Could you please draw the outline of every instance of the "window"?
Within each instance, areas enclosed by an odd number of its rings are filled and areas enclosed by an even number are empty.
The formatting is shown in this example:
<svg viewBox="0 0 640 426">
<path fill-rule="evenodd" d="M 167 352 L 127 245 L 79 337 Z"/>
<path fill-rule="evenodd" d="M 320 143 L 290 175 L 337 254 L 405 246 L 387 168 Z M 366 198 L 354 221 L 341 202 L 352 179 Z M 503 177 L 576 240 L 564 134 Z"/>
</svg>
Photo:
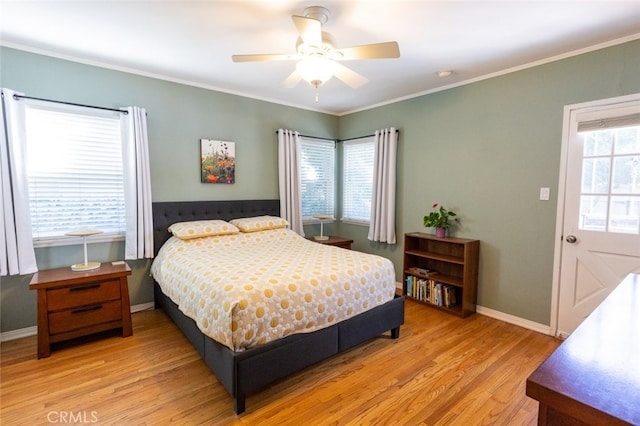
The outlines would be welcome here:
<svg viewBox="0 0 640 426">
<path fill-rule="evenodd" d="M 30 102 L 25 105 L 26 151 L 29 196 L 34 246 L 61 244 L 63 235 L 68 231 L 85 228 L 103 230 L 106 236 L 124 236 L 125 228 L 124 180 L 123 175 L 121 114 L 117 112 L 46 103 Z M 64 237 L 66 243 L 70 238 Z"/>
<path fill-rule="evenodd" d="M 305 137 L 300 137 L 300 145 L 301 199 L 303 220 L 308 220 L 313 216 L 319 214 L 335 215 L 335 142 Z"/>
<path fill-rule="evenodd" d="M 581 186 L 579 227 L 583 230 L 631 234 L 640 234 L 640 126 L 616 127 L 593 130 L 587 125 L 582 125 L 586 130 L 580 129 L 584 143 Z M 636 116 L 632 124 L 640 121 L 640 116 Z"/>
<path fill-rule="evenodd" d="M 367 137 L 343 142 L 343 209 L 342 220 L 359 223 L 369 223 L 370 219 L 372 197 L 373 179 L 373 167 L 375 148 L 374 141 L 374 137 Z"/>
</svg>

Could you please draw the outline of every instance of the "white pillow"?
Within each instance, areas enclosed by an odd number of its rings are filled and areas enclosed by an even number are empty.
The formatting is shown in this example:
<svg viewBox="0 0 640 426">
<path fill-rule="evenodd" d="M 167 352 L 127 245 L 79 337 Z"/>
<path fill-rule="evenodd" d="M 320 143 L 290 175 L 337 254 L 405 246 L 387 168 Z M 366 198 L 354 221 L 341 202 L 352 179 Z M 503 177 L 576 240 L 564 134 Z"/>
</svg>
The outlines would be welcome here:
<svg viewBox="0 0 640 426">
<path fill-rule="evenodd" d="M 229 224 L 235 225 L 240 231 L 245 233 L 275 229 L 284 228 L 288 226 L 288 223 L 286 219 L 280 217 L 270 216 L 260 216 L 245 218 L 232 219 Z"/>
<path fill-rule="evenodd" d="M 175 236 L 181 239 L 190 239 L 211 236 L 232 234 L 240 232 L 237 227 L 223 220 L 202 220 L 198 221 L 181 222 L 173 224 L 169 227 L 169 231 Z"/>
</svg>

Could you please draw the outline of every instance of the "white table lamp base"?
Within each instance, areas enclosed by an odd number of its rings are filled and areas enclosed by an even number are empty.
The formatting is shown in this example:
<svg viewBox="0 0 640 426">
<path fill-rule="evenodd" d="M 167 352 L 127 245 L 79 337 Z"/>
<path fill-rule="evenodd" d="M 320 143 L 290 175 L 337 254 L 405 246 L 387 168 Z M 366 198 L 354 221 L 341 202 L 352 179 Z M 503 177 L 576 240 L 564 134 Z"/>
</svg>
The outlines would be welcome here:
<svg viewBox="0 0 640 426">
<path fill-rule="evenodd" d="M 323 235 L 323 223 L 324 222 L 320 221 L 321 232 L 319 236 L 314 236 L 314 239 L 318 241 L 325 241 L 329 239 L 329 237 Z"/>
<path fill-rule="evenodd" d="M 100 262 L 89 262 L 85 263 L 82 263 L 71 265 L 71 270 L 74 271 L 87 271 L 96 269 L 100 268 L 101 264 Z"/>
<path fill-rule="evenodd" d="M 87 271 L 96 269 L 100 268 L 101 264 L 100 262 L 89 262 L 87 252 L 87 236 L 93 235 L 101 233 L 103 231 L 95 230 L 79 230 L 75 231 L 66 233 L 66 235 L 73 236 L 81 236 L 83 240 L 84 262 L 82 263 L 75 264 L 70 267 L 72 271 Z"/>
</svg>

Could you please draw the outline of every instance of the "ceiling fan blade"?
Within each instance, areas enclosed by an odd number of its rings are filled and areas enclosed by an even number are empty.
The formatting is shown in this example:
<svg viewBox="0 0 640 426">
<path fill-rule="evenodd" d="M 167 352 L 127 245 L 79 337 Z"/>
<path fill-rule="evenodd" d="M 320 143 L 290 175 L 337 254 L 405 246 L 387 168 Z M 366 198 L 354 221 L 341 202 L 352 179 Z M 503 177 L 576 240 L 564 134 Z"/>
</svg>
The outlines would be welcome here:
<svg viewBox="0 0 640 426">
<path fill-rule="evenodd" d="M 296 70 L 294 70 L 283 82 L 280 86 L 287 88 L 292 88 L 296 86 L 302 79 L 302 75 Z"/>
<path fill-rule="evenodd" d="M 322 46 L 322 35 L 321 22 L 315 19 L 305 17 L 296 15 L 292 15 L 292 19 L 301 38 L 305 44 L 312 46 Z"/>
<path fill-rule="evenodd" d="M 394 41 L 395 42 L 389 42 L 365 45 L 338 49 L 338 50 L 342 55 L 342 60 L 362 59 L 371 59 L 394 58 L 400 57 L 400 53 L 398 43 Z"/>
<path fill-rule="evenodd" d="M 368 79 L 367 78 L 345 66 L 334 61 L 335 65 L 334 76 L 346 84 L 355 89 L 367 83 Z"/>
<path fill-rule="evenodd" d="M 233 62 L 243 62 L 262 61 L 285 60 L 294 60 L 299 59 L 299 54 L 248 54 L 246 55 L 232 55 Z"/>
</svg>

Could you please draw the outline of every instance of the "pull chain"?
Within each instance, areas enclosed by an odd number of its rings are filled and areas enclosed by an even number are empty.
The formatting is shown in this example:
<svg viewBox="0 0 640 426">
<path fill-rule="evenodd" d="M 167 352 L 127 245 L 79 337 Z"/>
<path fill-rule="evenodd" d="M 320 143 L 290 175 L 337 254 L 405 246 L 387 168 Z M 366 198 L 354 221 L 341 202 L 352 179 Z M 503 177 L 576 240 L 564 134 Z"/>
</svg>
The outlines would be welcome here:
<svg viewBox="0 0 640 426">
<path fill-rule="evenodd" d="M 316 79 L 309 82 L 315 89 L 315 101 L 318 102 L 319 100 L 319 86 L 323 84 L 323 81 L 321 80 Z"/>
</svg>

